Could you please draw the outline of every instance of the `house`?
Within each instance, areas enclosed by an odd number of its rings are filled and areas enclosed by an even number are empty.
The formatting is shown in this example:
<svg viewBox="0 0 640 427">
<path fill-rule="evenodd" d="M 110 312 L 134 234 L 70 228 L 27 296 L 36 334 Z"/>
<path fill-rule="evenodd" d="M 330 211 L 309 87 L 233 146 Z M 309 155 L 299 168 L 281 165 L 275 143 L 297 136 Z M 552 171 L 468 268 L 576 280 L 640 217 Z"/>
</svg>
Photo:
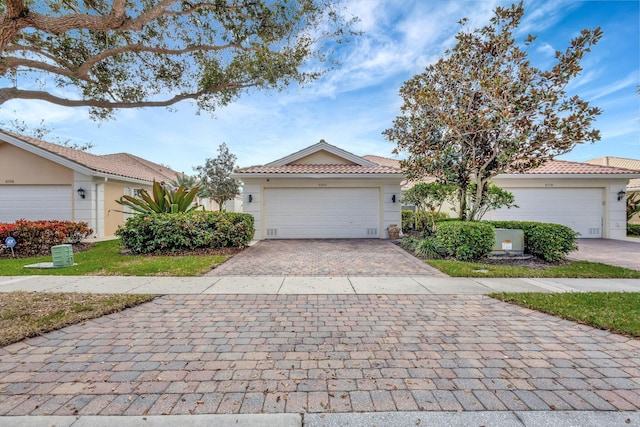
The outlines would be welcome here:
<svg viewBox="0 0 640 427">
<path fill-rule="evenodd" d="M 496 185 L 514 194 L 516 203 L 520 208 L 502 209 L 489 212 L 483 219 L 492 220 L 525 220 L 556 223 L 568 226 L 580 234 L 581 238 L 597 238 L 626 239 L 626 211 L 625 192 L 629 181 L 640 179 L 640 172 L 622 168 L 567 161 L 553 160 L 525 173 L 498 175 L 491 181 Z M 364 156 L 366 159 L 392 167 L 399 167 L 399 161 L 375 156 Z M 404 183 L 405 188 L 410 187 L 412 183 Z"/>
<path fill-rule="evenodd" d="M 401 192 L 401 183 L 404 179 L 402 172 L 397 167 L 383 166 L 322 141 L 316 144 L 265 165 L 236 169 L 231 176 L 243 182 L 243 212 L 253 214 L 255 222 L 255 239 L 334 238 L 387 238 L 389 224 L 401 225 L 401 212 L 399 200 Z"/>
<path fill-rule="evenodd" d="M 630 169 L 636 171 L 640 171 L 640 160 L 608 156 L 587 160 L 585 163 Z M 636 179 L 631 179 L 627 185 L 626 190 L 627 194 L 635 193 L 640 195 L 640 178 Z M 629 221 L 629 223 L 640 224 L 640 214 L 635 214 Z"/>
<path fill-rule="evenodd" d="M 152 181 L 165 182 L 175 180 L 178 173 L 166 167 L 127 153 L 97 155 L 5 131 L 0 131 L 0 222 L 13 222 L 22 218 L 32 220 L 50 219 L 88 222 L 96 237 L 113 235 L 118 225 L 125 223 L 126 214 L 118 211 L 124 208 L 114 201 L 125 195 L 133 195 L 141 189 L 151 190 Z"/>
</svg>

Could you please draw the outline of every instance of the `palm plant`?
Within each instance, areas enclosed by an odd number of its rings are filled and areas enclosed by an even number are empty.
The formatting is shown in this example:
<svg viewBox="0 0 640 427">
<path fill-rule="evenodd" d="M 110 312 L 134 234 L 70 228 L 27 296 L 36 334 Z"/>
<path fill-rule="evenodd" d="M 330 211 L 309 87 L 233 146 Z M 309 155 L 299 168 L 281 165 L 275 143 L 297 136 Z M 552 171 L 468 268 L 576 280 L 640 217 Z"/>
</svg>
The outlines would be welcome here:
<svg viewBox="0 0 640 427">
<path fill-rule="evenodd" d="M 199 208 L 192 204 L 195 197 L 200 187 L 194 187 L 188 190 L 183 183 L 175 190 L 166 187 L 154 181 L 151 195 L 144 189 L 141 190 L 138 197 L 124 195 L 116 202 L 133 210 L 134 212 L 146 214 L 151 213 L 168 213 L 189 212 Z"/>
</svg>

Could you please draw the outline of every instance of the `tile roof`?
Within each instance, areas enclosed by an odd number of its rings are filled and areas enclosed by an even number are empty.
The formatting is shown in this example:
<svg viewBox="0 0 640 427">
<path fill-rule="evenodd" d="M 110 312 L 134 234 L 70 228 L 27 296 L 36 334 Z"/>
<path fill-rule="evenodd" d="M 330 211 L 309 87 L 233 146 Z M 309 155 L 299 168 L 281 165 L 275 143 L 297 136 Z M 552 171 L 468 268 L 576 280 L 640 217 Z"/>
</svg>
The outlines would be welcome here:
<svg viewBox="0 0 640 427">
<path fill-rule="evenodd" d="M 582 174 L 586 175 L 601 174 L 605 175 L 610 174 L 616 175 L 619 174 L 623 175 L 628 174 L 639 174 L 638 170 L 627 169 L 619 167 L 599 165 L 561 160 L 551 160 L 538 167 L 522 173 L 518 173 L 518 175 L 527 174 L 556 174 L 560 175 L 565 174 Z M 366 155 L 364 158 L 376 163 L 399 168 L 400 162 L 399 160 L 392 159 L 378 156 Z"/>
<path fill-rule="evenodd" d="M 585 161 L 585 163 L 600 165 L 605 166 L 610 166 L 628 169 L 636 170 L 640 171 L 640 160 L 636 159 L 622 158 L 618 157 L 606 156 Z"/>
<path fill-rule="evenodd" d="M 397 168 L 385 166 L 377 166 L 371 167 L 356 165 L 351 165 L 337 164 L 333 165 L 315 164 L 300 164 L 296 165 L 274 166 L 253 166 L 236 169 L 234 173 L 261 174 L 351 174 L 401 174 L 401 171 Z"/>
<path fill-rule="evenodd" d="M 166 167 L 127 153 L 123 153 L 104 155 L 97 155 L 56 144 L 51 143 L 34 138 L 6 131 L 1 131 L 4 133 L 15 138 L 78 164 L 99 173 L 104 173 L 123 177 L 151 182 L 154 180 L 159 181 L 169 181 L 174 180 L 179 173 Z"/>
</svg>

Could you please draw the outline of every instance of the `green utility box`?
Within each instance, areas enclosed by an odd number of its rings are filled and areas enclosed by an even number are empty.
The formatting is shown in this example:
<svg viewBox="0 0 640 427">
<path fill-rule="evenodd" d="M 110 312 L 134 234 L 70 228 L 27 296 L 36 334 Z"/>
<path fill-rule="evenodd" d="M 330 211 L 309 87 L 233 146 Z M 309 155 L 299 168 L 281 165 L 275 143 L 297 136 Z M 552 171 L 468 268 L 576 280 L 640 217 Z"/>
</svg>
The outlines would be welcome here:
<svg viewBox="0 0 640 427">
<path fill-rule="evenodd" d="M 491 254 L 496 255 L 504 255 L 508 254 L 513 255 L 522 255 L 524 252 L 524 234 L 523 230 L 515 229 L 505 229 L 495 228 L 495 239 Z"/>
<path fill-rule="evenodd" d="M 55 245 L 51 249 L 53 261 L 53 266 L 56 268 L 67 267 L 75 265 L 74 264 L 72 244 Z"/>
</svg>

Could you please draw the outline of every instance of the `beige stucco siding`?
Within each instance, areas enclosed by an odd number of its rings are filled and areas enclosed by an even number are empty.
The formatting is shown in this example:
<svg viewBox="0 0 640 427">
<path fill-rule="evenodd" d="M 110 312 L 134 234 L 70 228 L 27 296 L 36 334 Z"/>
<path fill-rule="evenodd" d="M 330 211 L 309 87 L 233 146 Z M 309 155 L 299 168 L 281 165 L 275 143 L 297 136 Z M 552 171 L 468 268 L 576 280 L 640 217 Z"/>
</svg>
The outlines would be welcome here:
<svg viewBox="0 0 640 427">
<path fill-rule="evenodd" d="M 118 200 L 125 194 L 125 186 L 121 184 L 106 183 L 104 187 L 104 195 L 105 199 L 104 203 L 105 215 L 105 228 L 104 232 L 106 236 L 110 236 L 114 234 L 118 226 L 124 224 L 125 218 L 125 214 L 117 211 L 123 211 L 123 207 L 115 201 Z"/>
<path fill-rule="evenodd" d="M 40 185 L 44 184 L 51 185 L 69 185 L 73 184 L 73 171 L 70 169 L 38 156 L 7 143 L 0 142 L 0 184 L 13 185 Z"/>
<path fill-rule="evenodd" d="M 321 150 L 312 154 L 290 163 L 292 165 L 336 165 L 340 164 L 348 165 L 352 165 L 356 163 L 354 163 L 342 157 L 333 154 L 323 150 Z"/>
</svg>

